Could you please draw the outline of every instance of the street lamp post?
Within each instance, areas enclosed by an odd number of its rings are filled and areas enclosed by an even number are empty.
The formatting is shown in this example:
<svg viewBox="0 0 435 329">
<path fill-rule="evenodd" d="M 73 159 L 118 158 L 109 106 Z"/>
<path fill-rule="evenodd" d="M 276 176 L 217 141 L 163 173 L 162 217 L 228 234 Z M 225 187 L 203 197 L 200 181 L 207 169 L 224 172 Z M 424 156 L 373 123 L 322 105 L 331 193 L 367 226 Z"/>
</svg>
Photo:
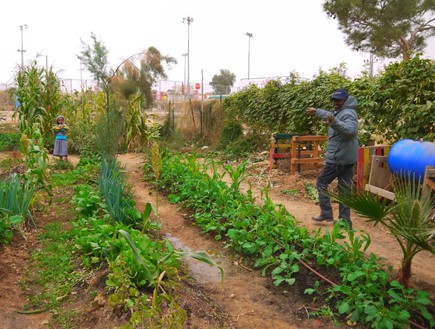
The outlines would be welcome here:
<svg viewBox="0 0 435 329">
<path fill-rule="evenodd" d="M 186 81 L 186 58 L 188 55 L 187 53 L 183 53 L 182 55 L 184 58 L 184 73 L 183 88 L 183 95 L 185 95 Z"/>
<path fill-rule="evenodd" d="M 248 36 L 248 79 L 250 79 L 250 39 L 253 38 L 253 34 L 248 32 L 246 32 L 245 35 Z"/>
<path fill-rule="evenodd" d="M 21 69 L 23 69 L 24 65 L 24 52 L 27 50 L 24 50 L 23 41 L 23 30 L 28 28 L 28 27 L 25 23 L 24 25 L 20 25 L 21 37 L 21 49 L 16 50 L 19 52 L 21 52 Z"/>
<path fill-rule="evenodd" d="M 190 98 L 190 25 L 194 20 L 194 19 L 188 16 L 187 18 L 183 18 L 182 22 L 184 23 L 186 20 L 188 27 L 188 40 L 187 59 L 187 96 L 189 100 Z"/>
</svg>

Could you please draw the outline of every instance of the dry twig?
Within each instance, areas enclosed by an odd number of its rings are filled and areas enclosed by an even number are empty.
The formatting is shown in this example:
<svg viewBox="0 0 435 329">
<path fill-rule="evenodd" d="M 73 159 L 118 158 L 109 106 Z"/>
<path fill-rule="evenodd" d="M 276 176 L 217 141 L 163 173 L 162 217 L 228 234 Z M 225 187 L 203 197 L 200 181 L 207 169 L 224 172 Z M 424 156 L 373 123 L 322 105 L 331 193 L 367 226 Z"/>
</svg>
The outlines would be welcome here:
<svg viewBox="0 0 435 329">
<path fill-rule="evenodd" d="M 240 316 L 246 315 L 247 314 L 251 314 L 255 312 L 252 310 L 250 311 L 244 312 L 237 315 L 237 317 L 236 321 L 238 321 Z"/>
</svg>

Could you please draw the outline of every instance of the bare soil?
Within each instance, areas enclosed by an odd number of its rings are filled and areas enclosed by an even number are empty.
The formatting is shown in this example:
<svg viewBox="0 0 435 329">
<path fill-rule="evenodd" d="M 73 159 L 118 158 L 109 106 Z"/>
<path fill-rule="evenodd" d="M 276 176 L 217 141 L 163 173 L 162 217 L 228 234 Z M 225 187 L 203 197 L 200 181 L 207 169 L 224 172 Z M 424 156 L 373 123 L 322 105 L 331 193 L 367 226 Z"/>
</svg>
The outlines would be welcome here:
<svg viewBox="0 0 435 329">
<path fill-rule="evenodd" d="M 234 254 L 211 236 L 203 233 L 192 223 L 186 211 L 178 206 L 170 203 L 163 197 L 158 195 L 158 208 L 159 216 L 153 219 L 162 222 L 162 234 L 179 249 L 196 251 L 203 250 L 209 252 L 225 272 L 225 279 L 222 286 L 218 269 L 187 259 L 184 278 L 178 290 L 180 303 L 188 312 L 188 321 L 185 328 L 294 328 L 337 328 L 330 318 L 311 318 L 307 312 L 318 306 L 311 304 L 311 300 L 302 294 L 306 285 L 317 279 L 309 272 L 302 272 L 295 285 L 285 289 L 274 287 L 268 277 L 262 277 L 260 272 L 251 268 L 251 261 Z M 28 291 L 22 291 L 18 284 L 27 267 L 31 251 L 38 248 L 34 231 L 30 230 L 26 233 L 27 241 L 17 236 L 10 245 L 0 247 L 0 329 L 25 328 L 47 328 L 53 313 L 48 312 L 37 314 L 20 314 L 16 311 L 22 309 L 27 300 Z M 274 202 L 284 205 L 292 215 L 310 230 L 316 230 L 322 226 L 328 229 L 333 225 L 312 222 L 311 217 L 319 214 L 318 206 L 308 198 L 304 190 L 305 182 L 312 182 L 315 186 L 316 170 L 294 175 L 274 169 L 269 176 L 268 161 L 254 164 L 249 170 L 253 174 L 240 189 L 247 191 L 247 181 L 252 183 L 252 190 L 260 202 L 260 190 L 268 183 L 270 187 L 270 196 Z M 79 328 L 115 328 L 119 320 L 113 317 L 107 305 L 106 297 L 103 288 L 97 298 L 86 296 L 86 289 L 79 289 L 75 292 L 78 297 L 65 303 L 65 307 L 77 310 L 84 315 Z M 381 228 L 367 224 L 364 220 L 353 215 L 354 229 L 367 231 L 373 239 L 368 251 L 384 257 L 397 271 L 401 256 L 401 251 L 394 238 Z M 143 156 L 139 154 L 124 154 L 117 157 L 126 168 L 128 178 L 132 185 L 137 207 L 141 210 L 148 201 L 155 205 L 156 194 L 142 179 Z M 434 256 L 423 251 L 414 258 L 412 285 L 424 289 L 434 295 Z M 49 220 L 67 220 L 52 215 L 36 219 L 40 228 Z M 89 279 L 88 285 L 102 286 L 103 275 Z M 300 192 L 293 196 L 281 192 L 295 189 Z M 76 158 L 70 156 L 70 161 L 75 162 Z M 338 206 L 334 205 L 336 213 Z"/>
</svg>

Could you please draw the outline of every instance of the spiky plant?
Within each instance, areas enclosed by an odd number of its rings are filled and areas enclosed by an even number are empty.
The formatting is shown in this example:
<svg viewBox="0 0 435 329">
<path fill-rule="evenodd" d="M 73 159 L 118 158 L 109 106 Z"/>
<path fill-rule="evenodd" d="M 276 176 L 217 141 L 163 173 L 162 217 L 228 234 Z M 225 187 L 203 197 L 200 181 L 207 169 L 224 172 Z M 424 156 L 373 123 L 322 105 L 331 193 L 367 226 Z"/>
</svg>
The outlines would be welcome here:
<svg viewBox="0 0 435 329">
<path fill-rule="evenodd" d="M 365 218 L 375 226 L 381 224 L 389 230 L 398 242 L 402 251 L 403 255 L 400 268 L 398 275 L 398 281 L 406 287 L 409 287 L 412 261 L 415 255 L 422 251 L 427 251 L 433 254 L 435 253 L 435 246 L 434 211 L 435 201 L 431 194 L 423 194 L 420 184 L 413 179 L 395 178 L 393 182 L 393 191 L 395 195 L 395 202 L 388 202 L 377 195 L 365 190 L 358 191 L 351 195 L 340 196 L 337 194 L 329 192 L 330 197 L 348 206 L 361 216 Z"/>
</svg>

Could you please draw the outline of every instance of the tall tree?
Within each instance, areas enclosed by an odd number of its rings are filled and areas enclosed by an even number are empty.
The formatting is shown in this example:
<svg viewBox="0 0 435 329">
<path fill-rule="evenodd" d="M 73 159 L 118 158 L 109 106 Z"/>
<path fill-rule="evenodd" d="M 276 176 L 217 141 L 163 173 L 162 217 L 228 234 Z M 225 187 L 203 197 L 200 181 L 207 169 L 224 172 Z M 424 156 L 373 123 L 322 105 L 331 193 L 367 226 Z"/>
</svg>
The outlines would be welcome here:
<svg viewBox="0 0 435 329">
<path fill-rule="evenodd" d="M 395 58 L 402 55 L 403 59 L 408 59 L 414 53 L 423 50 L 426 45 L 426 39 L 435 35 L 435 0 L 326 0 L 323 5 L 324 11 L 331 17 L 338 19 L 339 29 L 343 31 L 346 36 L 346 43 L 355 50 L 363 50 L 385 58 Z"/>
<path fill-rule="evenodd" d="M 220 69 L 220 75 L 214 75 L 210 84 L 213 88 L 214 92 L 217 94 L 229 94 L 231 90 L 231 88 L 234 84 L 236 77 L 236 75 L 228 70 L 224 69 Z"/>
<path fill-rule="evenodd" d="M 177 63 L 176 59 L 167 55 L 162 55 L 158 49 L 154 47 L 149 47 L 148 49 L 140 53 L 131 56 L 126 59 L 115 69 L 111 83 L 115 92 L 120 92 L 124 98 L 128 100 L 129 96 L 139 93 L 141 98 L 143 97 L 145 101 L 145 107 L 150 107 L 153 102 L 152 93 L 151 89 L 154 83 L 160 79 L 167 79 L 167 75 L 165 71 L 165 65 L 169 66 Z"/>
<path fill-rule="evenodd" d="M 94 77 L 96 81 L 101 88 L 106 89 L 109 83 L 108 78 L 109 80 L 108 51 L 101 40 L 97 40 L 96 34 L 91 33 L 91 38 L 93 42 L 92 46 L 88 45 L 81 39 L 82 47 L 81 54 L 77 57 L 88 70 Z"/>
</svg>

